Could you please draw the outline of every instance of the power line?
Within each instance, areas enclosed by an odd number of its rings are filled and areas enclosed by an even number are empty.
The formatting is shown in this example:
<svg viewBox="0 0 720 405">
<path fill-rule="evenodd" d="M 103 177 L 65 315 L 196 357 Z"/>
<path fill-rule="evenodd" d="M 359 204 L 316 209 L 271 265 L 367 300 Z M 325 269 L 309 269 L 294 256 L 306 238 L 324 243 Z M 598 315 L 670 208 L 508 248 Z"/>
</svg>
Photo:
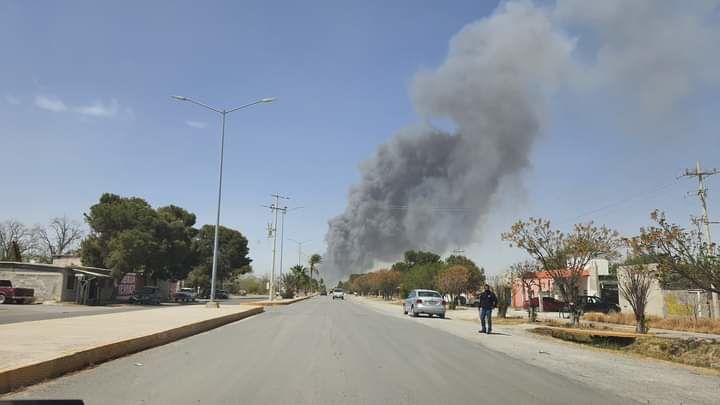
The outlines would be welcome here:
<svg viewBox="0 0 720 405">
<path fill-rule="evenodd" d="M 563 220 L 556 224 L 561 225 L 576 221 L 581 218 L 619 206 L 630 201 L 642 198 L 646 198 L 656 194 L 669 188 L 677 182 L 672 181 L 670 182 L 666 182 L 653 188 L 615 201 L 605 205 L 582 213 L 574 217 Z"/>
</svg>

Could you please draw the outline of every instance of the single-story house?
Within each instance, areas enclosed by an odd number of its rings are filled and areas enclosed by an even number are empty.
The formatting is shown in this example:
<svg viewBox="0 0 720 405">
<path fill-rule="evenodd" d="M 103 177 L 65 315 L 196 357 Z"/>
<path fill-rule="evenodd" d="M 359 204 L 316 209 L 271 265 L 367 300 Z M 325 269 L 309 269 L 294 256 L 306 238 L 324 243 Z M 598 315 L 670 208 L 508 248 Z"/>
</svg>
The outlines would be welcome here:
<svg viewBox="0 0 720 405">
<path fill-rule="evenodd" d="M 583 295 L 597 296 L 615 302 L 617 299 L 617 283 L 615 277 L 611 276 L 609 272 L 609 262 L 605 259 L 592 259 L 581 273 L 581 279 L 578 294 Z M 536 280 L 532 288 L 533 297 L 537 297 L 541 295 L 544 297 L 552 297 L 562 301 L 560 291 L 555 287 L 553 277 L 546 271 L 535 272 Z M 517 309 L 522 308 L 524 303 L 528 298 L 528 292 L 524 289 L 521 281 L 516 279 L 512 283 L 512 307 Z"/>
<path fill-rule="evenodd" d="M 663 288 L 657 276 L 657 272 L 658 264 L 648 264 L 642 266 L 648 266 L 653 275 L 646 306 L 646 315 L 664 318 L 681 317 L 688 317 L 709 318 L 711 314 L 711 294 L 705 290 L 697 289 L 679 289 Z M 620 294 L 619 303 L 622 312 L 632 314 L 633 311 L 629 301 Z M 622 281 L 630 266 L 620 266 L 618 269 L 618 280 Z"/>
<path fill-rule="evenodd" d="M 18 262 L 0 262 L 0 280 L 10 280 L 14 286 L 34 289 L 34 294 L 38 301 L 75 302 L 90 305 L 100 305 L 110 300 L 113 290 L 113 283 L 109 270 L 72 264 L 66 265 L 30 263 Z"/>
</svg>

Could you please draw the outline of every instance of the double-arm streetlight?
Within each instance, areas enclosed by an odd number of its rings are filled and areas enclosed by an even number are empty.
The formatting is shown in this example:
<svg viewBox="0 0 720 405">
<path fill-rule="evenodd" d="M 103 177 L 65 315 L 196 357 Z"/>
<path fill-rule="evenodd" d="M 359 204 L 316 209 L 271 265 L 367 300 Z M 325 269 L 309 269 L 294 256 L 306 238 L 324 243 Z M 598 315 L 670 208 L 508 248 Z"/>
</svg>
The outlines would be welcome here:
<svg viewBox="0 0 720 405">
<path fill-rule="evenodd" d="M 215 301 L 215 286 L 217 269 L 220 217 L 222 184 L 224 149 L 225 126 L 226 116 L 231 113 L 257 104 L 266 103 L 270 103 L 276 100 L 276 97 L 265 98 L 231 109 L 217 109 L 192 99 L 188 97 L 173 95 L 172 98 L 179 101 L 184 101 L 192 103 L 210 110 L 221 115 L 221 132 L 220 143 L 219 166 L 218 191 L 217 199 L 216 222 L 214 236 L 213 259 L 212 263 L 211 284 L 210 300 L 207 304 L 208 307 L 216 307 L 220 306 Z"/>
</svg>

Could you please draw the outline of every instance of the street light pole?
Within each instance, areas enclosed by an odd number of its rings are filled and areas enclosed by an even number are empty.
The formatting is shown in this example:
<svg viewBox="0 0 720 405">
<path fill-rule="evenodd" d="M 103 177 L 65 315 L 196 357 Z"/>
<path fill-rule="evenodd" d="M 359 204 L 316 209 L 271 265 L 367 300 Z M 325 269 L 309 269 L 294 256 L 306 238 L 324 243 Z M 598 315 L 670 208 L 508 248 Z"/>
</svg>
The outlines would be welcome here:
<svg viewBox="0 0 720 405">
<path fill-rule="evenodd" d="M 269 103 L 277 100 L 274 97 L 266 98 L 228 110 L 224 109 L 220 110 L 209 106 L 205 104 L 184 96 L 172 96 L 174 100 L 190 102 L 215 112 L 221 115 L 221 134 L 220 143 L 219 166 L 218 189 L 215 230 L 214 235 L 213 254 L 211 278 L 211 283 L 210 300 L 205 306 L 218 308 L 219 306 L 215 299 L 215 289 L 217 269 L 219 238 L 220 215 L 221 209 L 222 180 L 223 172 L 224 150 L 225 127 L 226 115 L 241 109 L 262 103 Z"/>
</svg>

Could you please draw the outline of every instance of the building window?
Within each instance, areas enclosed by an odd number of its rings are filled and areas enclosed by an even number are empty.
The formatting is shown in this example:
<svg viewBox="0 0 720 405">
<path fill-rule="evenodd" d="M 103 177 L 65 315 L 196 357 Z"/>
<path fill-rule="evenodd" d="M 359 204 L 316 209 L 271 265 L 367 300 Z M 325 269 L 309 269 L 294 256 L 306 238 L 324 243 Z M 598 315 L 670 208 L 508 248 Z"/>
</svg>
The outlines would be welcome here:
<svg viewBox="0 0 720 405">
<path fill-rule="evenodd" d="M 66 289 L 73 290 L 75 289 L 75 282 L 76 280 L 75 273 L 71 272 L 66 273 L 68 274 L 66 280 Z"/>
</svg>

